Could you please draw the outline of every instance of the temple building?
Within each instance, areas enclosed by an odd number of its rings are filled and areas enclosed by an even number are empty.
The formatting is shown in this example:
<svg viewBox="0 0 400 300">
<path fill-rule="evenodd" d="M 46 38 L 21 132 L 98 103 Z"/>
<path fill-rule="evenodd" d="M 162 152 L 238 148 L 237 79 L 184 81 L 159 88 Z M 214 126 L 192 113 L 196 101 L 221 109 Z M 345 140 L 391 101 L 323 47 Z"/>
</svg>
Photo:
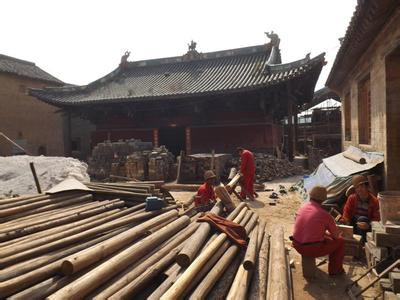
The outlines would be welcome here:
<svg viewBox="0 0 400 300">
<path fill-rule="evenodd" d="M 171 152 L 178 154 L 183 150 L 189 153 L 209 152 L 213 149 L 218 152 L 232 152 L 240 144 L 257 151 L 279 151 L 283 149 L 291 158 L 295 154 L 296 136 L 297 111 L 299 107 L 312 100 L 315 86 L 322 68 L 325 64 L 324 53 L 311 59 L 308 54 L 302 59 L 288 63 L 282 63 L 279 45 L 279 37 L 272 32 L 267 34 L 271 41 L 266 44 L 235 49 L 205 53 L 198 52 L 195 41 L 188 45 L 188 52 L 183 55 L 174 57 L 136 61 L 128 61 L 129 51 L 122 57 L 120 65 L 109 74 L 85 86 L 74 86 L 55 88 L 31 89 L 30 94 L 45 102 L 60 107 L 70 118 L 69 134 L 72 151 L 79 151 L 85 143 L 91 143 L 89 148 L 103 141 L 136 138 L 146 141 L 152 141 L 154 145 L 166 145 Z M 287 138 L 283 139 L 282 120 L 285 116 L 289 116 L 290 131 Z M 78 126 L 75 121 L 78 116 L 91 126 Z M 84 159 L 89 153 L 81 153 Z"/>
</svg>

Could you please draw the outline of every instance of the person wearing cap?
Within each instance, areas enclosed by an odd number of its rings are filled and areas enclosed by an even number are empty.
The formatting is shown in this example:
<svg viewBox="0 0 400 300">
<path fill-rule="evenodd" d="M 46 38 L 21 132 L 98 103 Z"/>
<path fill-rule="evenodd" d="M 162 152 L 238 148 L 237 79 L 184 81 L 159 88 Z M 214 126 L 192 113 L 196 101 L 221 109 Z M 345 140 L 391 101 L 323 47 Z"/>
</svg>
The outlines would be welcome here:
<svg viewBox="0 0 400 300">
<path fill-rule="evenodd" d="M 205 172 L 204 177 L 205 181 L 199 188 L 195 197 L 194 204 L 195 202 L 195 207 L 202 207 L 206 208 L 212 204 L 216 201 L 216 198 L 213 186 L 216 178 L 216 176 L 214 172 L 210 170 L 209 170 Z"/>
<path fill-rule="evenodd" d="M 250 200 L 254 200 L 254 197 L 258 195 L 254 191 L 255 168 L 255 164 L 254 155 L 251 151 L 247 150 L 242 147 L 238 147 L 237 149 L 240 156 L 240 174 L 242 175 L 241 184 L 242 189 L 240 194 L 241 198 L 246 199 L 247 196 Z"/>
<path fill-rule="evenodd" d="M 366 242 L 366 234 L 370 229 L 370 222 L 375 221 L 380 221 L 379 202 L 377 198 L 369 192 L 368 185 L 368 180 L 366 176 L 362 175 L 355 175 L 352 179 L 352 185 L 354 188 L 355 192 L 348 196 L 347 200 L 344 207 L 341 223 L 353 226 L 353 232 L 362 236 L 362 242 Z"/>
<path fill-rule="evenodd" d="M 344 273 L 343 265 L 344 253 L 344 240 L 341 236 L 338 228 L 333 218 L 321 205 L 327 198 L 327 192 L 326 188 L 320 186 L 316 186 L 309 191 L 310 201 L 304 205 L 297 211 L 293 235 L 291 238 L 293 246 L 301 255 L 308 257 L 319 257 L 329 255 L 329 260 L 328 269 L 329 275 L 338 275 Z"/>
</svg>

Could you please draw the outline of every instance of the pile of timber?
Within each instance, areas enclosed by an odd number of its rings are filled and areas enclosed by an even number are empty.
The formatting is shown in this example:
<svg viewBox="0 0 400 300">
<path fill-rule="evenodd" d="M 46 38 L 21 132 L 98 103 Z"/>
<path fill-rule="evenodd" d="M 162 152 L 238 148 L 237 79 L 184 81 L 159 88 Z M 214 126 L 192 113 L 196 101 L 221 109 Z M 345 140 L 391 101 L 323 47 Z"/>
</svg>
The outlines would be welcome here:
<svg viewBox="0 0 400 300">
<path fill-rule="evenodd" d="M 175 159 L 172 153 L 168 151 L 165 146 L 155 148 L 150 151 L 138 151 L 126 157 L 126 161 L 124 166 L 126 175 L 121 175 L 126 177 L 135 178 L 141 180 L 165 180 L 175 179 L 176 173 L 174 163 Z"/>
<path fill-rule="evenodd" d="M 286 159 L 280 159 L 272 155 L 263 153 L 254 153 L 255 158 L 256 172 L 256 178 L 258 182 L 270 181 L 275 179 L 289 177 L 295 175 L 301 175 L 305 173 L 302 167 L 290 162 Z M 240 162 L 239 158 L 235 158 L 231 161 L 231 165 L 240 166 Z M 226 170 L 226 173 L 229 173 L 229 170 Z"/>
<path fill-rule="evenodd" d="M 365 245 L 366 258 L 369 266 L 379 265 L 383 261 L 395 260 L 400 258 L 400 225 L 398 225 L 388 222 L 384 225 L 379 222 L 371 222 L 372 231 L 367 234 L 367 242 Z M 398 298 L 400 298 L 400 268 L 398 267 L 391 271 L 386 278 L 380 279 L 380 285 L 385 295 L 385 299 L 396 299 L 396 293 Z M 389 265 L 385 265 L 375 269 L 379 273 Z M 390 298 L 391 295 L 394 298 Z"/>
<path fill-rule="evenodd" d="M 142 203 L 128 209 L 120 199 L 94 201 L 91 194 L 80 192 L 69 192 L 57 195 L 42 195 L 0 200 L 1 221 L 0 240 L 0 294 L 2 298 L 19 299 L 81 299 L 85 298 L 104 299 L 133 299 L 137 298 L 160 299 L 179 299 L 184 297 L 192 299 L 247 299 L 291 299 L 291 284 L 282 228 L 276 228 L 271 237 L 265 232 L 265 223 L 242 202 L 226 218 L 242 225 L 250 238 L 247 248 L 243 249 L 229 240 L 226 234 L 212 231 L 208 223 L 197 222 L 198 214 L 191 217 L 179 214 L 175 206 L 171 205 L 157 211 L 146 212 Z M 219 201 L 211 211 L 216 214 L 223 214 L 223 205 Z"/>
<path fill-rule="evenodd" d="M 151 150 L 153 148 L 151 142 L 144 142 L 140 140 L 133 139 L 125 140 L 126 141 L 121 140 L 117 142 L 112 142 L 108 140 L 98 144 L 93 148 L 91 156 L 89 160 L 88 167 L 88 174 L 94 178 L 101 179 L 108 178 L 111 173 L 112 164 L 114 164 L 114 173 L 118 165 L 123 166 L 125 165 L 126 157 L 131 154 L 137 151 Z M 113 175 L 119 175 L 118 173 Z"/>
<path fill-rule="evenodd" d="M 162 188 L 164 181 L 136 181 L 134 182 L 101 183 L 93 182 L 84 183 L 87 187 L 93 190 L 92 195 L 97 200 L 103 200 L 113 198 L 118 198 L 124 201 L 128 207 L 130 206 L 145 202 L 147 197 L 155 196 L 156 197 L 162 198 L 168 202 L 174 202 L 174 200 L 170 193 Z"/>
</svg>

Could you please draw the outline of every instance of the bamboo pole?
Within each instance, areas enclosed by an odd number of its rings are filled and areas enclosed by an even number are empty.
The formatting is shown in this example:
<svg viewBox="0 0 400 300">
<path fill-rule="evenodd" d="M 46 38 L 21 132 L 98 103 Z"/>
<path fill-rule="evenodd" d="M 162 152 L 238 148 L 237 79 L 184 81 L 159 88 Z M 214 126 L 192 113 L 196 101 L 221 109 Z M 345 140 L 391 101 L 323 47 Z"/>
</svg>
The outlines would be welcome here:
<svg viewBox="0 0 400 300">
<path fill-rule="evenodd" d="M 47 197 L 50 197 L 50 195 L 42 194 L 35 195 L 29 194 L 27 195 L 23 195 L 16 197 L 12 197 L 8 198 L 0 199 L 0 206 L 2 206 L 8 204 L 12 204 L 16 205 L 21 201 L 30 201 L 28 200 L 36 201 L 44 199 Z"/>
<path fill-rule="evenodd" d="M 176 262 L 182 267 L 188 267 L 204 243 L 209 234 L 211 229 L 211 225 L 207 222 L 203 222 L 192 236 L 191 236 L 186 244 L 176 257 Z M 218 202 L 209 213 L 219 215 L 222 213 L 223 208 L 221 202 Z"/>
<path fill-rule="evenodd" d="M 288 273 L 288 267 L 286 263 L 286 252 L 284 244 L 284 235 L 282 225 L 274 228 L 271 236 L 270 247 L 270 252 L 269 261 L 274 263 L 269 263 L 268 281 L 267 292 L 267 300 L 273 300 L 277 299 L 282 300 L 289 300 L 289 291 L 288 289 L 289 285 L 287 273 Z"/>
<path fill-rule="evenodd" d="M 168 277 L 167 279 L 163 281 L 151 295 L 146 299 L 148 300 L 159 300 L 164 293 L 170 288 L 177 279 L 178 278 L 183 274 L 184 270 L 178 264 L 179 268 L 175 269 Z"/>
<path fill-rule="evenodd" d="M 152 248 L 182 229 L 183 227 L 188 225 L 190 219 L 186 216 L 183 216 L 168 225 L 163 229 L 149 236 L 127 248 L 84 275 L 77 281 L 71 283 L 48 297 L 48 300 L 55 299 L 80 299 L 84 297 L 93 290 L 100 286 L 119 272 L 125 269 L 128 263 L 133 263 L 142 257 Z"/>
<path fill-rule="evenodd" d="M 38 196 L 34 197 L 26 197 L 26 199 L 21 199 L 17 201 L 1 202 L 1 199 L 0 202 L 0 210 L 6 209 L 19 206 L 22 205 L 30 204 L 35 202 L 44 200 L 52 198 L 49 196 L 51 195 L 39 194 Z M 8 198 L 11 199 L 15 199 L 13 198 Z"/>
<path fill-rule="evenodd" d="M 173 210 L 155 217 L 154 217 L 147 221 L 136 226 L 125 232 L 120 234 L 89 249 L 81 251 L 74 256 L 63 262 L 61 270 L 64 275 L 70 275 L 75 273 L 114 253 L 137 239 L 145 234 L 146 230 L 165 222 L 177 218 L 179 211 Z"/>
</svg>

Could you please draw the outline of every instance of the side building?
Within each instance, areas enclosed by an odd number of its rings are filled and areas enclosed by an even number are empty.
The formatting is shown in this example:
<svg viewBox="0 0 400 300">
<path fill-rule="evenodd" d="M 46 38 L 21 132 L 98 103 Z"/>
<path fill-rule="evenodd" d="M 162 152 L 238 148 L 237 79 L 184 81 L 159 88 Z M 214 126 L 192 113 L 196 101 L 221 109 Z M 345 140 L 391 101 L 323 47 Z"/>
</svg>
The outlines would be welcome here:
<svg viewBox="0 0 400 300">
<path fill-rule="evenodd" d="M 326 84 L 330 88 L 340 94 L 342 105 L 342 144 L 344 148 L 353 145 L 367 151 L 376 151 L 383 152 L 385 156 L 384 167 L 384 189 L 400 189 L 400 51 L 400 2 L 395 0 L 386 0 L 384 1 L 359 1 L 337 55 Z"/>
<path fill-rule="evenodd" d="M 281 60 L 278 35 L 270 33 L 271 42 L 263 45 L 206 53 L 201 53 L 196 50 L 196 43 L 192 42 L 189 46 L 188 52 L 181 56 L 130 62 L 126 61 L 130 53 L 123 56 L 119 67 L 104 77 L 85 86 L 36 89 L 31 89 L 30 94 L 47 103 L 60 107 L 71 116 L 90 121 L 95 126 L 90 133 L 91 146 L 108 139 L 114 141 L 119 139 L 138 138 L 144 141 L 151 141 L 155 145 L 166 145 L 168 149 L 176 155 L 182 150 L 189 154 L 203 152 L 209 152 L 213 149 L 218 152 L 232 152 L 238 145 L 244 145 L 256 151 L 275 151 L 285 143 L 284 149 L 291 158 L 295 152 L 296 138 L 294 127 L 297 120 L 296 115 L 300 106 L 312 99 L 315 85 L 325 61 L 324 54 L 312 58 L 308 56 L 297 61 L 283 64 Z M 290 124 L 291 128 L 288 139 L 283 140 L 281 119 L 288 115 L 292 116 Z M 76 144 L 75 125 L 71 123 L 71 142 Z"/>
<path fill-rule="evenodd" d="M 30 155 L 44 155 L 63 156 L 65 152 L 64 147 L 64 117 L 58 112 L 58 108 L 38 100 L 27 93 L 29 88 L 44 88 L 50 86 L 57 87 L 63 85 L 63 82 L 39 68 L 34 63 L 4 55 L 0 55 L 0 132 L 7 136 L 18 144 L 27 151 Z M 21 154 L 22 152 L 19 148 L 13 145 L 3 137 L 0 137 L 0 155 L 3 156 Z"/>
</svg>

